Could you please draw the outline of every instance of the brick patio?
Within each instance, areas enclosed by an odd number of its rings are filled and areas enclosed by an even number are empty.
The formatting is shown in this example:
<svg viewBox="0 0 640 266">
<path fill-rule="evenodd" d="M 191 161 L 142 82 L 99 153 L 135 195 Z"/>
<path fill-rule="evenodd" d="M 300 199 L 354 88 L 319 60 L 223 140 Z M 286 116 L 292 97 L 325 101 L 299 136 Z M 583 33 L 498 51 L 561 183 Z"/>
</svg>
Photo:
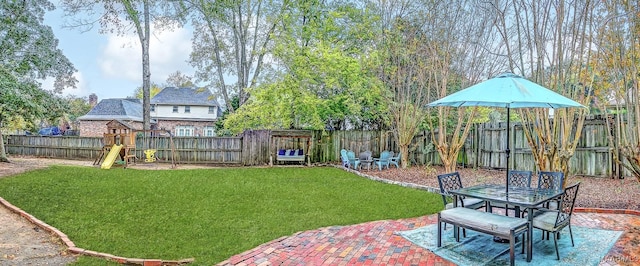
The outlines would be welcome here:
<svg viewBox="0 0 640 266">
<path fill-rule="evenodd" d="M 334 226 L 301 232 L 274 240 L 232 257 L 217 265 L 456 265 L 423 248 L 414 244 L 393 232 L 408 230 L 431 224 L 435 224 L 437 220 L 437 214 L 409 219 L 377 221 L 347 226 Z M 572 218 L 572 225 L 595 228 L 625 231 L 605 258 L 601 261 L 600 265 L 640 265 L 640 212 L 632 211 L 616 211 L 593 209 L 577 209 Z"/>
</svg>

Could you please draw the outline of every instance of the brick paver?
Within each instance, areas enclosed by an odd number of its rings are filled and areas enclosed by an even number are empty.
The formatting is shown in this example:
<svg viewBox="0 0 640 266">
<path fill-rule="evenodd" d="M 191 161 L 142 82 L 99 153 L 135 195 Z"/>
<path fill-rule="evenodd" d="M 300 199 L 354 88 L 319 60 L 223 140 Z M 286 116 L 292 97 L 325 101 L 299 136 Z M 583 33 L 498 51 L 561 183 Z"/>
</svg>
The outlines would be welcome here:
<svg viewBox="0 0 640 266">
<path fill-rule="evenodd" d="M 456 265 L 415 244 L 394 233 L 400 231 L 413 229 L 437 222 L 437 215 L 430 215 L 421 217 L 408 219 L 379 221 L 347 226 L 335 226 L 302 232 L 266 243 L 253 249 L 231 257 L 217 265 L 398 265 Z M 625 231 L 600 264 L 605 266 L 614 265 L 640 265 L 640 216 L 636 214 L 612 213 L 598 213 L 591 209 L 581 209 L 574 213 L 571 224 L 586 227 Z"/>
</svg>

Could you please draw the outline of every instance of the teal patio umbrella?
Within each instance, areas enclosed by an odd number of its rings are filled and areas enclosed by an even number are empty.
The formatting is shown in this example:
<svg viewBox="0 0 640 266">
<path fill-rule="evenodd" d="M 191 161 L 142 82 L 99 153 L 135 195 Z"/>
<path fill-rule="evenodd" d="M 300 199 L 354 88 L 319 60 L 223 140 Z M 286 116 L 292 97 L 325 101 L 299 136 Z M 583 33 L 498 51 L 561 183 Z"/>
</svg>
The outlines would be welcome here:
<svg viewBox="0 0 640 266">
<path fill-rule="evenodd" d="M 506 194 L 508 198 L 508 183 L 509 161 L 510 154 L 509 143 L 510 138 L 509 133 L 510 125 L 509 121 L 510 109 L 515 108 L 551 108 L 586 107 L 575 101 L 559 94 L 544 87 L 512 73 L 504 73 L 495 77 L 454 93 L 426 105 L 431 107 L 441 106 L 464 107 L 479 106 L 507 108 L 507 129 L 506 162 L 507 176 L 506 181 L 507 186 Z"/>
</svg>

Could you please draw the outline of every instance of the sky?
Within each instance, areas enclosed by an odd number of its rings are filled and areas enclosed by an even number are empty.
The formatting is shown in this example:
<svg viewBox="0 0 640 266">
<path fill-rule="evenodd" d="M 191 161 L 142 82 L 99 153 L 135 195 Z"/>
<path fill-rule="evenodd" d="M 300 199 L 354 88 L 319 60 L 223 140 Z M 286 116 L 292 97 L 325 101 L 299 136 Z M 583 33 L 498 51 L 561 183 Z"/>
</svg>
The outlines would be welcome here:
<svg viewBox="0 0 640 266">
<path fill-rule="evenodd" d="M 75 89 L 66 89 L 62 94 L 84 97 L 94 93 L 98 96 L 98 100 L 109 98 L 125 98 L 134 94 L 135 89 L 142 86 L 142 72 L 141 47 L 136 33 L 132 31 L 125 36 L 119 36 L 115 34 L 99 34 L 99 24 L 87 32 L 83 32 L 79 29 L 70 29 L 61 27 L 65 21 L 61 7 L 46 14 L 44 23 L 51 27 L 59 43 L 59 47 L 77 70 L 75 77 L 79 81 Z M 179 71 L 192 77 L 195 71 L 187 62 L 191 49 L 192 32 L 186 28 L 177 28 L 172 31 L 156 32 L 152 29 L 152 36 L 150 43 L 151 81 L 160 84 L 165 82 L 169 74 Z M 53 79 L 47 79 L 42 82 L 44 89 L 53 89 Z M 57 6 L 57 1 L 51 1 Z"/>
</svg>

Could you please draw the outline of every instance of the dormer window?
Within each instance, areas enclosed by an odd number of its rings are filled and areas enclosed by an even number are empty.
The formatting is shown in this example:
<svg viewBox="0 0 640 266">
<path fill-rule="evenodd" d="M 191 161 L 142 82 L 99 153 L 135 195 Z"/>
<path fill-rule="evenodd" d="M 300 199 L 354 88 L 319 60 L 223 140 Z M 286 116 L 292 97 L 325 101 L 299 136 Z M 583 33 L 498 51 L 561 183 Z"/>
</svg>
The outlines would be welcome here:
<svg viewBox="0 0 640 266">
<path fill-rule="evenodd" d="M 173 106 L 173 113 L 178 113 L 178 106 Z"/>
<path fill-rule="evenodd" d="M 155 105 L 151 105 L 150 108 L 150 112 L 155 112 Z"/>
<path fill-rule="evenodd" d="M 215 106 L 209 106 L 208 109 L 208 113 L 211 114 L 215 114 Z"/>
<path fill-rule="evenodd" d="M 190 106 L 184 106 L 184 113 L 190 113 Z"/>
</svg>

